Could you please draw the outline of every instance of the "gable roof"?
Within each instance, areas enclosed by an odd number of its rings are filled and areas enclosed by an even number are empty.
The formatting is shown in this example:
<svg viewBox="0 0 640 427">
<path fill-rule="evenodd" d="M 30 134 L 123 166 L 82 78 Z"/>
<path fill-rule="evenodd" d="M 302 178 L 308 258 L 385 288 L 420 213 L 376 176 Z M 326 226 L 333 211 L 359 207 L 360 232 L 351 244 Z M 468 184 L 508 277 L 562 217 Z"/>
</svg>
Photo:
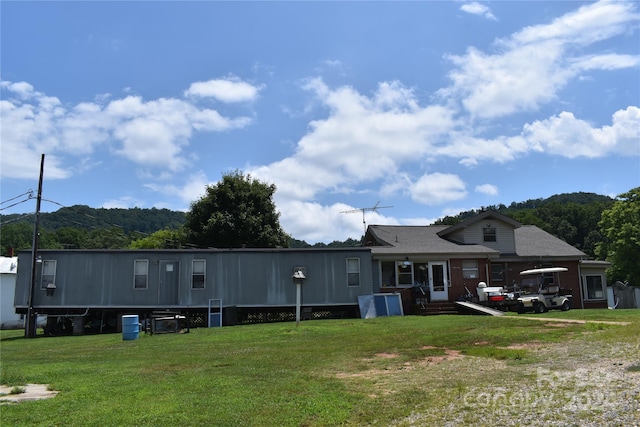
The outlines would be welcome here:
<svg viewBox="0 0 640 427">
<path fill-rule="evenodd" d="M 480 244 L 464 244 L 453 242 L 445 237 L 453 227 L 439 225 L 421 226 L 370 225 L 365 236 L 365 244 L 370 247 L 373 255 L 392 255 L 435 254 L 453 256 L 467 255 L 476 257 L 499 256 L 499 251 Z M 566 257 L 578 259 L 588 257 L 585 253 L 534 225 L 522 225 L 518 223 L 518 227 L 514 229 L 516 255 L 520 257 Z M 484 215 L 482 219 L 486 219 L 489 217 Z"/>
<path fill-rule="evenodd" d="M 489 219 L 497 220 L 508 224 L 515 228 L 521 227 L 521 223 L 509 217 L 492 210 L 488 210 L 477 215 L 467 219 L 459 223 L 449 227 L 437 233 L 440 237 L 444 237 L 457 231 L 465 228 L 477 222 Z"/>
<path fill-rule="evenodd" d="M 486 246 L 474 244 L 459 244 L 440 237 L 438 233 L 444 230 L 449 226 L 402 226 L 370 225 L 365 236 L 365 243 L 371 239 L 374 244 L 371 248 L 372 254 L 442 254 L 455 255 L 472 254 L 482 256 L 499 254 L 499 252 Z"/>
<path fill-rule="evenodd" d="M 514 230 L 516 254 L 522 257 L 578 257 L 576 258 L 588 257 L 585 253 L 547 232 L 533 225 L 526 225 Z"/>
</svg>

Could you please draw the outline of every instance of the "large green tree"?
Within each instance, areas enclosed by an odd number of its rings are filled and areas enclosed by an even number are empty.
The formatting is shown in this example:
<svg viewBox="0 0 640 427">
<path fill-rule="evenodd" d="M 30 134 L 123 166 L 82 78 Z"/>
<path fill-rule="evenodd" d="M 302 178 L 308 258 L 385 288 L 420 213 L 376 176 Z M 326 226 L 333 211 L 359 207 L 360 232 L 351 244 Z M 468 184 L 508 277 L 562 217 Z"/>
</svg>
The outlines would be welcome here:
<svg viewBox="0 0 640 427">
<path fill-rule="evenodd" d="M 128 248 L 132 249 L 181 249 L 184 245 L 184 233 L 182 229 L 174 229 L 164 228 L 166 229 L 159 230 L 147 236 L 132 241 Z"/>
<path fill-rule="evenodd" d="M 3 224 L 0 228 L 0 244 L 2 256 L 6 256 L 9 247 L 13 248 L 15 252 L 32 247 L 33 239 L 33 225 L 25 222 L 13 222 L 15 223 Z"/>
<path fill-rule="evenodd" d="M 640 186 L 619 196 L 611 208 L 603 211 L 599 224 L 604 240 L 597 245 L 596 251 L 599 256 L 613 263 L 607 274 L 609 281 L 618 280 L 627 281 L 632 285 L 640 285 Z"/>
<path fill-rule="evenodd" d="M 272 199 L 276 189 L 275 185 L 267 185 L 237 170 L 231 173 L 224 174 L 221 181 L 214 185 L 206 186 L 206 195 L 191 204 L 191 210 L 186 214 L 185 231 L 188 243 L 203 247 L 235 248 L 240 247 L 268 248 L 273 247 L 287 247 L 290 238 L 282 229 L 279 222 L 279 214 Z"/>
</svg>

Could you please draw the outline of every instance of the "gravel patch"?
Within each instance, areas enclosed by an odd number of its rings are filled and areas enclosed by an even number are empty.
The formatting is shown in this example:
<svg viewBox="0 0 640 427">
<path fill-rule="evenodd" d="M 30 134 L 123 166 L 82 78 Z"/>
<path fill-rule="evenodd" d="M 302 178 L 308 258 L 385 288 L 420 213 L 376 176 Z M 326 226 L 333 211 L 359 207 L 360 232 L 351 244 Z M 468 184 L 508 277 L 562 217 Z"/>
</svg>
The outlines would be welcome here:
<svg viewBox="0 0 640 427">
<path fill-rule="evenodd" d="M 599 343 L 586 340 L 573 340 L 570 344 L 551 345 L 536 349 L 535 353 L 542 357 L 543 362 L 528 365 L 503 367 L 513 371 L 513 381 L 500 381 L 499 385 L 479 386 L 465 386 L 446 408 L 438 407 L 431 408 L 426 404 L 406 417 L 395 422 L 392 426 L 423 426 L 428 425 L 451 426 L 574 426 L 579 427 L 622 426 L 627 427 L 640 426 L 640 373 L 637 368 L 640 363 L 640 352 L 637 344 L 628 343 L 609 348 Z M 476 359 L 473 363 L 483 363 Z"/>
</svg>

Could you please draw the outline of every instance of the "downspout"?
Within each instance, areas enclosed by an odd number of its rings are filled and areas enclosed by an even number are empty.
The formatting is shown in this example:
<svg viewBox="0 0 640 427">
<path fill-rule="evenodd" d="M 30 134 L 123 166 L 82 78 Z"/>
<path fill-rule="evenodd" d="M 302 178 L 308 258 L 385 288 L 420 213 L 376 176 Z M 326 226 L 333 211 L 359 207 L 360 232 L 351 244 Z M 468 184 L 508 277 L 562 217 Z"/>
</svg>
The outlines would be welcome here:
<svg viewBox="0 0 640 427">
<path fill-rule="evenodd" d="M 578 270 L 579 278 L 578 276 L 579 282 L 579 289 L 581 305 L 581 309 L 585 310 L 584 309 L 584 306 L 583 289 L 582 275 L 581 268 L 581 260 L 579 260 L 578 263 Z"/>
<path fill-rule="evenodd" d="M 485 263 L 485 269 L 486 281 L 488 284 L 488 286 L 492 286 L 490 276 L 490 263 L 491 259 L 490 256 L 488 256 L 487 261 L 487 263 Z"/>
</svg>

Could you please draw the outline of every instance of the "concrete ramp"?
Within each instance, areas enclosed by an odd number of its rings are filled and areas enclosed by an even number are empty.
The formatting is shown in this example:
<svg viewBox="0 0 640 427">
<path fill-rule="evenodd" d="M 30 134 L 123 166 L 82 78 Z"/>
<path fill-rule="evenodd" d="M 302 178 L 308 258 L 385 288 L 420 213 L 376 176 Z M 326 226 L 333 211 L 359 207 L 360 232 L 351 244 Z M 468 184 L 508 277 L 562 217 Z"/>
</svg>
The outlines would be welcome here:
<svg viewBox="0 0 640 427">
<path fill-rule="evenodd" d="M 461 301 L 454 302 L 459 306 L 461 306 L 477 313 L 482 314 L 494 316 L 503 316 L 504 312 L 497 310 L 478 304 L 469 302 Z"/>
</svg>

